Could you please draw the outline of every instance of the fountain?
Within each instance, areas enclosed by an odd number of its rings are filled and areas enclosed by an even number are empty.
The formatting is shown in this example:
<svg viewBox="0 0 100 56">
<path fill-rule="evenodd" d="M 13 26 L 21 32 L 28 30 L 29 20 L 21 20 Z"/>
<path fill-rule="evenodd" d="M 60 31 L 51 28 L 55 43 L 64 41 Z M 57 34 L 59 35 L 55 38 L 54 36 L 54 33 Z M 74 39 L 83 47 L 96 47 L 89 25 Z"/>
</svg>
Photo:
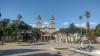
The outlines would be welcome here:
<svg viewBox="0 0 100 56">
<path fill-rule="evenodd" d="M 92 56 L 100 56 L 100 50 L 98 50 L 95 48 L 96 47 L 92 45 L 92 42 L 94 41 L 90 41 L 86 39 L 83 39 L 81 40 L 79 45 L 81 45 L 77 48 L 73 48 L 69 49 L 80 53 L 81 53 Z"/>
</svg>

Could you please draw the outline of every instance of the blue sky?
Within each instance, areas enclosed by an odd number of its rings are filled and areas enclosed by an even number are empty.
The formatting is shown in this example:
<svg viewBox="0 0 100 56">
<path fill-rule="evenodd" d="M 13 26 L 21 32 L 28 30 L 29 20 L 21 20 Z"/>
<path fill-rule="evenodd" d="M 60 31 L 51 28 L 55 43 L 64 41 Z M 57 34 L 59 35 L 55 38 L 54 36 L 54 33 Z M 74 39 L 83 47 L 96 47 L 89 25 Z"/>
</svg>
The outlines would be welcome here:
<svg viewBox="0 0 100 56">
<path fill-rule="evenodd" d="M 93 27 L 97 24 L 100 23 L 100 0 L 0 0 L 0 11 L 2 14 L 2 18 L 6 18 L 15 19 L 18 14 L 21 14 L 23 17 L 22 21 L 23 20 L 27 23 L 33 25 L 34 25 L 36 20 L 35 20 L 38 15 L 40 15 L 42 17 L 42 21 L 47 24 L 48 24 L 49 21 L 51 16 L 53 15 L 55 17 L 56 21 L 56 28 L 58 29 L 63 27 L 65 27 L 63 28 L 68 27 L 69 24 L 73 22 L 73 24 L 74 22 L 76 26 L 84 26 L 85 28 L 85 21 L 86 21 L 85 19 L 80 21 L 78 17 L 81 15 L 84 15 L 85 11 L 90 11 L 91 13 L 90 24 L 91 22 L 91 27 Z"/>
</svg>

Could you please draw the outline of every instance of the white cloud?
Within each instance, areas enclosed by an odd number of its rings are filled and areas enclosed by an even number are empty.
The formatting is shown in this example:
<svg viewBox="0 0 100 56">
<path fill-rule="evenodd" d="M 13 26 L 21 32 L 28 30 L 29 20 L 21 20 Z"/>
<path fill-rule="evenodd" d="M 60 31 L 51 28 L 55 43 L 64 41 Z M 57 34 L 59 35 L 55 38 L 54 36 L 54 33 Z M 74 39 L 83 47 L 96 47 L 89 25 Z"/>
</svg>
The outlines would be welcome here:
<svg viewBox="0 0 100 56">
<path fill-rule="evenodd" d="M 78 23 L 74 25 L 77 27 L 81 27 L 86 28 L 86 23 L 78 24 Z"/>
<path fill-rule="evenodd" d="M 94 27 L 98 24 L 95 22 L 90 22 L 91 29 L 92 28 L 96 28 Z"/>
<path fill-rule="evenodd" d="M 58 28 L 55 30 L 58 31 L 60 29 Z"/>
<path fill-rule="evenodd" d="M 30 26 L 35 27 L 35 24 L 29 24 Z"/>
<path fill-rule="evenodd" d="M 42 23 L 48 25 L 50 23 L 47 22 Z"/>
<path fill-rule="evenodd" d="M 91 25 L 96 25 L 98 23 L 94 22 L 90 22 Z"/>
<path fill-rule="evenodd" d="M 77 27 L 81 27 L 86 28 L 86 26 L 87 28 L 86 23 L 82 23 L 80 24 L 78 23 L 74 25 Z M 95 27 L 97 23 L 93 22 L 90 22 L 90 28 L 94 28 Z"/>
<path fill-rule="evenodd" d="M 49 22 L 44 22 L 43 21 L 42 28 L 46 26 L 48 27 L 49 26 Z"/>
<path fill-rule="evenodd" d="M 66 26 L 64 25 L 69 25 L 69 22 L 64 22 L 63 25 Z"/>
</svg>

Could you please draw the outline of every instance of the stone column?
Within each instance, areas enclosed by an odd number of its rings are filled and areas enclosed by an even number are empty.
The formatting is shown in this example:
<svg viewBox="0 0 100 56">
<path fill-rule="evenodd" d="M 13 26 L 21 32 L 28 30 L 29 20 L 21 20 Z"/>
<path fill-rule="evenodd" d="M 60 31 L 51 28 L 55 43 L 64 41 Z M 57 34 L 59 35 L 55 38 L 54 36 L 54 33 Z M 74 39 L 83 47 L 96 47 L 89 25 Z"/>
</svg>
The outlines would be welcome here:
<svg viewBox="0 0 100 56">
<path fill-rule="evenodd" d="M 45 41 L 45 36 L 43 36 L 43 41 Z"/>
<path fill-rule="evenodd" d="M 49 40 L 47 35 L 47 42 Z"/>
<path fill-rule="evenodd" d="M 48 40 L 50 40 L 50 36 L 49 35 Z"/>
<path fill-rule="evenodd" d="M 51 37 L 50 35 L 50 39 L 51 41 Z"/>
<path fill-rule="evenodd" d="M 41 36 L 40 41 L 42 41 L 43 36 Z"/>
</svg>

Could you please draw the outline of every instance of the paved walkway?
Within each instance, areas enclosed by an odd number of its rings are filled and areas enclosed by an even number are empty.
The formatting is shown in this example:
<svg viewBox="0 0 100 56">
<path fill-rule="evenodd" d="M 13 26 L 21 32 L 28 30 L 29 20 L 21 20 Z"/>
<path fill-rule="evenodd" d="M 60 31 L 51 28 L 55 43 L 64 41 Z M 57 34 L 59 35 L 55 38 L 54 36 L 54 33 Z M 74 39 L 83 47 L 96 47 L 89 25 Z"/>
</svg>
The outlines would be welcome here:
<svg viewBox="0 0 100 56">
<path fill-rule="evenodd" d="M 29 44 L 24 44 L 26 43 L 18 45 L 14 43 L 9 44 L 11 43 L 3 45 L 0 46 L 0 56 L 60 56 L 56 53 L 53 53 L 56 51 L 52 51 L 48 46 L 48 43 L 43 43 L 31 44 L 27 43 Z"/>
<path fill-rule="evenodd" d="M 87 55 L 82 55 L 82 54 L 71 51 L 67 49 L 59 50 L 58 51 L 52 48 L 68 48 L 66 47 L 70 48 L 68 47 L 74 47 L 79 46 L 74 44 L 62 43 L 63 44 L 59 43 L 43 43 L 29 44 L 30 43 L 24 44 L 26 43 L 22 44 L 18 45 L 19 44 L 12 43 L 11 44 L 7 44 L 0 46 L 0 56 L 85 56 Z M 98 47 L 100 47 L 100 45 L 95 45 Z M 59 51 L 61 52 L 58 52 Z"/>
</svg>

